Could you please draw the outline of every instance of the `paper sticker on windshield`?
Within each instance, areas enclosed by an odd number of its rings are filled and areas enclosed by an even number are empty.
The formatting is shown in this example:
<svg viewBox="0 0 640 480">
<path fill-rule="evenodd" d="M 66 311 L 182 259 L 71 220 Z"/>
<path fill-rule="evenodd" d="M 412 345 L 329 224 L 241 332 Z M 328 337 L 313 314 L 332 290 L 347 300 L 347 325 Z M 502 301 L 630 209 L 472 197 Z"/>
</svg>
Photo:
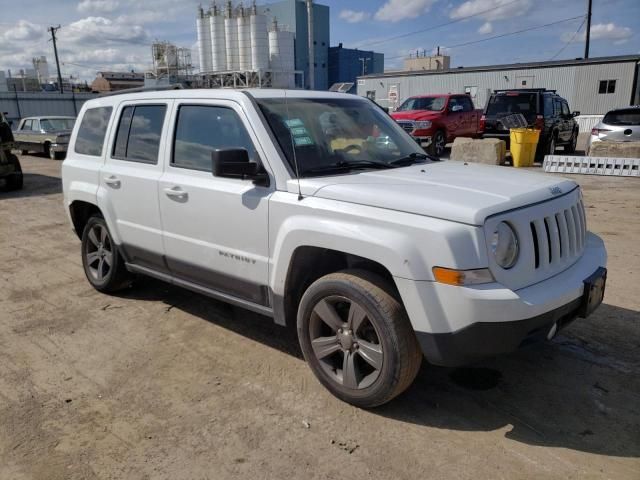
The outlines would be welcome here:
<svg viewBox="0 0 640 480">
<path fill-rule="evenodd" d="M 300 119 L 290 119 L 285 121 L 286 124 L 290 129 L 296 127 L 303 127 L 304 125 L 302 120 Z"/>
<path fill-rule="evenodd" d="M 307 129 L 303 126 L 300 127 L 290 128 L 291 134 L 294 136 L 308 136 Z"/>
<path fill-rule="evenodd" d="M 300 136 L 296 137 L 293 137 L 295 146 L 304 146 L 313 145 L 313 143 L 312 139 L 308 136 Z"/>
</svg>

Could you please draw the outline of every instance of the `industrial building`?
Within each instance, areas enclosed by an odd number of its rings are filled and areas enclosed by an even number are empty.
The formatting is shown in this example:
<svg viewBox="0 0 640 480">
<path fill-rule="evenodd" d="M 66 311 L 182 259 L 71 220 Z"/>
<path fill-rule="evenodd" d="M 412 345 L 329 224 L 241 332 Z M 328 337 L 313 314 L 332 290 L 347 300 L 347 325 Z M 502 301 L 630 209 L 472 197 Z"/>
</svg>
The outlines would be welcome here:
<svg viewBox="0 0 640 480">
<path fill-rule="evenodd" d="M 381 105 L 393 109 L 410 96 L 434 93 L 470 93 L 476 108 L 484 108 L 491 92 L 497 89 L 538 88 L 554 89 L 568 101 L 571 109 L 585 115 L 601 115 L 614 108 L 640 103 L 639 72 L 640 55 L 635 55 L 620 56 L 487 66 L 450 68 L 446 70 L 390 72 L 359 77 L 357 83 L 357 93 L 375 100 Z"/>
<path fill-rule="evenodd" d="M 329 30 L 329 7 L 299 0 L 285 0 L 276 3 L 262 6 L 253 5 L 245 9 L 242 4 L 235 6 L 229 0 L 223 9 L 214 2 L 209 9 L 198 8 L 196 21 L 198 53 L 201 79 L 205 86 L 216 87 L 270 86 L 292 88 L 296 87 L 326 89 L 327 85 Z M 310 41 L 308 25 L 309 11 L 310 15 L 313 42 Z M 315 62 L 309 63 L 310 46 Z"/>
<path fill-rule="evenodd" d="M 328 84 L 333 85 L 337 83 L 351 83 L 355 85 L 357 77 L 363 75 L 384 73 L 384 54 L 364 50 L 344 48 L 342 43 L 338 43 L 340 45 L 329 48 L 328 59 Z"/>
<path fill-rule="evenodd" d="M 91 91 L 97 93 L 110 92 L 129 88 L 144 87 L 144 74 L 132 72 L 108 72 L 97 72 L 97 75 L 91 85 Z"/>
</svg>

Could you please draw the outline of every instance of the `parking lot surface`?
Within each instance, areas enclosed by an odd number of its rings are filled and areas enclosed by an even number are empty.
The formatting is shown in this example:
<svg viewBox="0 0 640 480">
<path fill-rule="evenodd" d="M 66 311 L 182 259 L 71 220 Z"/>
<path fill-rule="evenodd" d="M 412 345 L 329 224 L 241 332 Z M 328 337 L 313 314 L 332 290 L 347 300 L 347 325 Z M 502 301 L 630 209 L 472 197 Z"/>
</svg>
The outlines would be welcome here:
<svg viewBox="0 0 640 480">
<path fill-rule="evenodd" d="M 356 409 L 335 399 L 317 382 L 302 360 L 293 334 L 266 318 L 154 280 L 142 279 L 116 297 L 94 292 L 83 276 L 79 241 L 70 228 L 62 204 L 59 162 L 35 156 L 22 156 L 25 188 L 22 192 L 0 192 L 0 479 L 273 479 L 537 478 L 552 479 L 583 478 L 640 479 L 640 179 L 631 178 L 571 176 L 583 186 L 589 228 L 604 237 L 609 253 L 609 276 L 604 305 L 591 317 L 574 322 L 551 343 L 533 345 L 515 353 L 456 371 L 424 365 L 414 385 L 403 395 L 384 407 L 369 411 Z"/>
</svg>

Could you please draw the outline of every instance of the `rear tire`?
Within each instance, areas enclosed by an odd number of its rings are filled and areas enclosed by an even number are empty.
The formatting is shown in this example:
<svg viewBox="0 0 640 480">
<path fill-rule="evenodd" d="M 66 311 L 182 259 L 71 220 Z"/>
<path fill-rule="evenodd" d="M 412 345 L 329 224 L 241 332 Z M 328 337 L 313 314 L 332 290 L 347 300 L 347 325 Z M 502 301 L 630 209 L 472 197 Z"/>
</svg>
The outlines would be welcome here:
<svg viewBox="0 0 640 480">
<path fill-rule="evenodd" d="M 24 149 L 21 150 L 21 155 L 28 155 L 29 151 Z"/>
<path fill-rule="evenodd" d="M 364 270 L 347 270 L 326 275 L 316 281 L 306 290 L 299 305 L 297 327 L 299 340 L 304 357 L 316 377 L 335 397 L 362 408 L 372 408 L 386 403 L 407 389 L 416 377 L 422 362 L 422 353 L 403 305 L 393 294 L 393 287 L 380 277 Z"/>
<path fill-rule="evenodd" d="M 14 173 L 13 173 L 6 177 L 6 185 L 7 189 L 12 190 L 21 190 L 23 187 L 23 175 L 22 171 L 21 166 L 17 157 L 13 154 L 9 154 L 8 159 L 9 163 L 14 165 Z"/>
<path fill-rule="evenodd" d="M 65 157 L 65 152 L 54 152 L 50 150 L 49 157 L 53 160 L 63 160 Z"/>
<path fill-rule="evenodd" d="M 126 268 L 124 261 L 117 247 L 113 242 L 106 223 L 103 217 L 98 214 L 90 217 L 83 231 L 81 248 L 84 271 L 89 283 L 97 290 L 104 293 L 111 293 L 130 285 L 130 275 Z"/>
<path fill-rule="evenodd" d="M 45 142 L 43 146 L 43 151 L 44 155 L 50 158 L 52 158 L 51 155 L 50 146 L 49 142 Z"/>
</svg>

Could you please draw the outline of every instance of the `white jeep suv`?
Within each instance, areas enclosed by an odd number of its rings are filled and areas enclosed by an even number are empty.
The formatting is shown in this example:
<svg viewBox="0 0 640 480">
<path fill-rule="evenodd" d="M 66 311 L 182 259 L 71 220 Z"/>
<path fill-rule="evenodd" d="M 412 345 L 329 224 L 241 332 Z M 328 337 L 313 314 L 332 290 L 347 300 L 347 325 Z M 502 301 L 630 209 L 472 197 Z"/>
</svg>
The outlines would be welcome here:
<svg viewBox="0 0 640 480">
<path fill-rule="evenodd" d="M 412 384 L 424 356 L 436 365 L 455 366 L 514 350 L 531 337 L 551 338 L 562 326 L 593 311 L 602 301 L 606 276 L 606 251 L 601 239 L 587 230 L 580 188 L 572 181 L 513 169 L 431 159 L 384 111 L 368 100 L 352 95 L 305 91 L 170 90 L 104 96 L 85 103 L 74 128 L 63 169 L 64 201 L 75 231 L 82 241 L 82 260 L 88 281 L 101 292 L 113 292 L 129 284 L 131 273 L 148 275 L 272 317 L 280 325 L 296 325 L 302 352 L 317 378 L 336 396 L 357 406 L 372 407 L 389 401 Z"/>
</svg>

